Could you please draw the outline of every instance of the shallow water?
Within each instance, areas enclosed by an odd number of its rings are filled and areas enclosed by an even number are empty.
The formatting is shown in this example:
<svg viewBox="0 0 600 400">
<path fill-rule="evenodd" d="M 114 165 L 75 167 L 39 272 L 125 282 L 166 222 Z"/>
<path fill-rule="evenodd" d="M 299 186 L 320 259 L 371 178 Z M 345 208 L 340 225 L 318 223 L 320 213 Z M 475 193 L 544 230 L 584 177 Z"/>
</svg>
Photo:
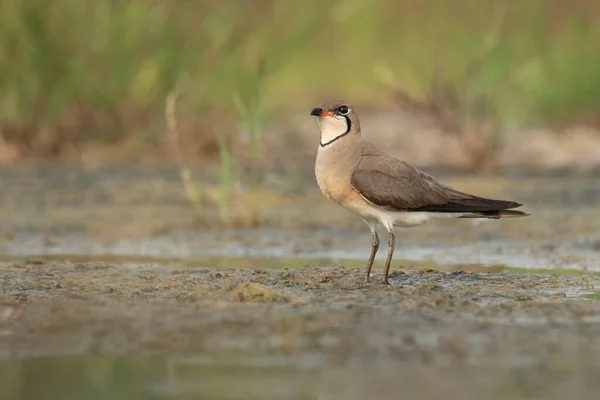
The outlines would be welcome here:
<svg viewBox="0 0 600 400">
<path fill-rule="evenodd" d="M 283 179 L 273 179 L 268 193 L 258 199 L 271 202 L 256 209 L 263 226 L 257 229 L 211 229 L 197 224 L 186 200 L 175 167 L 125 166 L 86 170 L 54 165 L 0 170 L 0 220 L 0 253 L 9 256 L 81 255 L 170 258 L 201 260 L 218 257 L 263 258 L 295 258 L 312 262 L 319 259 L 338 261 L 366 258 L 370 249 L 369 231 L 360 220 L 321 196 L 309 173 L 294 184 L 282 183 Z M 398 229 L 396 258 L 450 264 L 464 263 L 503 264 L 521 268 L 567 268 L 581 270 L 600 271 L 600 178 L 595 176 L 529 177 L 447 176 L 439 178 L 461 189 L 486 196 L 512 199 L 525 203 L 524 209 L 532 213 L 528 218 L 497 221 L 480 220 L 442 221 L 411 229 Z M 206 219 L 215 219 L 216 211 L 207 206 Z M 210 176 L 199 181 L 210 185 Z M 382 248 L 378 260 L 386 257 Z"/>
<path fill-rule="evenodd" d="M 261 363 L 260 356 L 215 362 L 209 358 L 159 357 L 106 357 L 88 356 L 50 359 L 31 359 L 0 363 L 0 397 L 8 399 L 128 399 L 212 399 L 216 400 L 269 399 L 332 399 L 396 398 L 400 392 L 404 398 L 484 399 L 562 399 L 566 398 L 593 399 L 594 390 L 598 389 L 596 376 L 600 369 L 591 365 L 535 365 L 525 361 L 519 366 L 508 370 L 501 365 L 471 365 L 465 367 L 466 374 L 456 373 L 451 366 L 433 366 L 425 364 L 414 364 L 410 368 L 385 365 L 369 365 L 367 370 L 359 367 L 322 369 L 318 365 L 318 360 L 305 362 L 306 357 L 281 357 L 278 364 L 271 358 L 266 366 Z"/>
</svg>

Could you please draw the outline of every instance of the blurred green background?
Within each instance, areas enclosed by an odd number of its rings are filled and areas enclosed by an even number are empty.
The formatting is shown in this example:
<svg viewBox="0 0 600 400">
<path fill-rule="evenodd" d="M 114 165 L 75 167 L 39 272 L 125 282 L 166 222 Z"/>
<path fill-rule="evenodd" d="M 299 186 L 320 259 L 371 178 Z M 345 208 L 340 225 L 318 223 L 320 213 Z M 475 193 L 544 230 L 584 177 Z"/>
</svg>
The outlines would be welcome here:
<svg viewBox="0 0 600 400">
<path fill-rule="evenodd" d="M 244 0 L 199 1 L 171 0 L 0 0 L 0 150 L 6 163 L 31 158 L 76 158 L 84 149 L 105 148 L 98 160 L 135 159 L 148 152 L 163 159 L 174 156 L 166 150 L 164 109 L 167 96 L 176 88 L 182 95 L 176 112 L 181 122 L 180 141 L 188 153 L 219 156 L 218 149 L 236 142 L 236 133 L 243 129 L 251 134 L 246 148 L 253 154 L 260 153 L 265 127 L 288 126 L 291 118 L 305 115 L 314 105 L 331 98 L 344 98 L 367 109 L 374 106 L 394 113 L 399 103 L 418 109 L 449 115 L 483 116 L 495 126 L 563 126 L 580 122 L 598 126 L 600 97 L 600 3 L 593 0 L 489 0 L 382 0 L 290 1 Z"/>
</svg>

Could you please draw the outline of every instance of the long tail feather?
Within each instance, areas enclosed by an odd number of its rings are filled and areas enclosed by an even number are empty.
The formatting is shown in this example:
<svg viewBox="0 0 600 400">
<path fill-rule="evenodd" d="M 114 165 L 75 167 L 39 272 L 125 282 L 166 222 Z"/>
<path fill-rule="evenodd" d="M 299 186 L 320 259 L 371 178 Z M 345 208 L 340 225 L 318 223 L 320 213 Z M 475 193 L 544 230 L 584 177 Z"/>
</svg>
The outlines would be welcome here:
<svg viewBox="0 0 600 400">
<path fill-rule="evenodd" d="M 486 218 L 493 219 L 510 218 L 523 217 L 531 215 L 530 214 L 522 211 L 514 210 L 496 210 L 498 211 L 476 212 L 470 213 L 462 215 L 460 218 Z"/>
</svg>

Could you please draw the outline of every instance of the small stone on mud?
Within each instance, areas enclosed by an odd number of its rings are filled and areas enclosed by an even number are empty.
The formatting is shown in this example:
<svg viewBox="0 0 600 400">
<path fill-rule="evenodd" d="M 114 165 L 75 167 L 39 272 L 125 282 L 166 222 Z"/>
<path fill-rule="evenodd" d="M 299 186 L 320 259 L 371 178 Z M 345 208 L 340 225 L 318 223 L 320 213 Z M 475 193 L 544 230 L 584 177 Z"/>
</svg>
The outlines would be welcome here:
<svg viewBox="0 0 600 400">
<path fill-rule="evenodd" d="M 294 273 L 288 269 L 286 268 L 284 268 L 280 273 L 281 278 L 289 280 L 294 278 Z"/>
<path fill-rule="evenodd" d="M 441 271 L 430 268 L 418 268 L 416 271 L 417 274 L 421 274 L 436 273 L 444 273 Z"/>
<path fill-rule="evenodd" d="M 252 273 L 252 275 L 262 275 L 266 274 L 266 270 L 262 269 L 255 269 Z"/>
<path fill-rule="evenodd" d="M 229 296 L 232 301 L 249 302 L 287 302 L 288 298 L 284 295 L 273 290 L 273 289 L 258 283 L 248 282 L 244 282 L 231 289 Z"/>
<path fill-rule="evenodd" d="M 533 300 L 533 296 L 528 295 L 524 294 L 520 295 L 515 296 L 515 300 L 520 301 L 526 301 Z"/>
</svg>

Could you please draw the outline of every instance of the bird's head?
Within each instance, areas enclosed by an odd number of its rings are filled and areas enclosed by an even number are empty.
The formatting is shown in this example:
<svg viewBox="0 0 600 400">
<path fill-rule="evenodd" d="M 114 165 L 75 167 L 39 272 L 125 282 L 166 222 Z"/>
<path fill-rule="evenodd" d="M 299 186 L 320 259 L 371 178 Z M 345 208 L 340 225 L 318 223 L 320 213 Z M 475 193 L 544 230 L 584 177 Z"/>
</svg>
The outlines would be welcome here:
<svg viewBox="0 0 600 400">
<path fill-rule="evenodd" d="M 345 102 L 341 101 L 331 101 L 322 104 L 312 110 L 310 115 L 317 117 L 321 132 L 321 138 L 320 142 L 322 147 L 329 145 L 340 138 L 351 133 L 359 133 L 360 131 L 358 118 L 352 106 Z"/>
</svg>

